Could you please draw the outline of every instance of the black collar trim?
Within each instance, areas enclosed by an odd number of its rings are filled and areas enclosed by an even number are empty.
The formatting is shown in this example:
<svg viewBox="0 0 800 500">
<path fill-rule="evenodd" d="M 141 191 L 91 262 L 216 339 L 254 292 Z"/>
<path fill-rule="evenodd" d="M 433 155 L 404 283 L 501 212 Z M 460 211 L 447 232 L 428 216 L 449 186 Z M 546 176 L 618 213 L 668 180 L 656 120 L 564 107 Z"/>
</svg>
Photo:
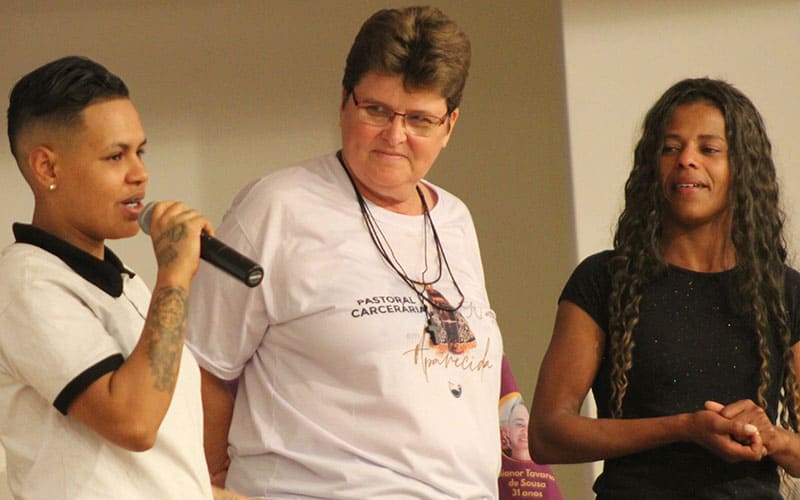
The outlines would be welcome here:
<svg viewBox="0 0 800 500">
<path fill-rule="evenodd" d="M 123 289 L 122 273 L 128 274 L 131 278 L 136 275 L 125 268 L 121 261 L 109 248 L 105 246 L 105 259 L 101 260 L 86 252 L 38 228 L 28 224 L 13 223 L 13 232 L 17 242 L 35 245 L 58 257 L 83 278 L 90 282 L 111 296 L 116 298 L 121 296 Z"/>
</svg>

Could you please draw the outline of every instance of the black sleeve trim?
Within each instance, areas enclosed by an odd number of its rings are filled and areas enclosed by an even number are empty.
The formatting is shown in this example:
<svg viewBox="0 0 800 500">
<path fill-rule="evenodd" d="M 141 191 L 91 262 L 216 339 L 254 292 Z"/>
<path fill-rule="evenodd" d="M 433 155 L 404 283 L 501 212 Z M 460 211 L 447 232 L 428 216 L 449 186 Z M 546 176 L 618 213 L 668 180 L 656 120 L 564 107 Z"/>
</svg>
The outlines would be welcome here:
<svg viewBox="0 0 800 500">
<path fill-rule="evenodd" d="M 120 354 L 114 354 L 100 361 L 80 374 L 74 379 L 66 385 L 56 398 L 53 405 L 56 409 L 64 415 L 67 415 L 68 410 L 73 401 L 90 385 L 104 375 L 110 372 L 117 370 L 123 363 L 125 358 Z"/>
</svg>

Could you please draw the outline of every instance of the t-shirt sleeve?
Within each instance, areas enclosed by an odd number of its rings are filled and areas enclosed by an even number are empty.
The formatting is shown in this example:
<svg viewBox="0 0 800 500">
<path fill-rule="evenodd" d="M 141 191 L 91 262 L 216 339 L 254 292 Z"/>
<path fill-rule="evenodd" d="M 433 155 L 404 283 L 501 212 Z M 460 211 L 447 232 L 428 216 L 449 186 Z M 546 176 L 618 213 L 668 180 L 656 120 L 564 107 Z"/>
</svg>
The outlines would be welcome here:
<svg viewBox="0 0 800 500">
<path fill-rule="evenodd" d="M 19 294 L 0 314 L 0 350 L 3 356 L 3 363 L 18 379 L 23 380 L 65 415 L 73 400 L 87 387 L 103 375 L 118 368 L 124 362 L 121 346 L 106 330 L 101 320 L 69 285 L 56 279 L 41 278 L 27 282 L 25 292 Z"/>
<path fill-rule="evenodd" d="M 262 246 L 253 243 L 263 236 L 257 233 L 264 230 L 271 213 L 265 206 L 261 208 L 263 220 L 256 222 L 254 213 L 259 212 L 258 207 L 251 206 L 259 196 L 251 192 L 252 186 L 248 186 L 238 197 L 216 231 L 216 236 L 228 245 L 262 265 L 265 277 L 259 287 L 251 288 L 206 262 L 202 262 L 191 286 L 188 310 L 188 324 L 186 344 L 193 354 L 199 365 L 221 379 L 228 380 L 236 379 L 260 345 L 270 322 L 268 315 L 265 295 L 270 289 L 270 283 L 274 272 L 272 259 L 265 255 Z M 249 232 L 256 232 L 255 237 Z"/>
<path fill-rule="evenodd" d="M 607 263 L 614 253 L 610 251 L 605 251 L 593 255 L 586 258 L 576 267 L 563 289 L 559 298 L 559 302 L 566 300 L 571 302 L 587 312 L 602 329 L 607 332 L 609 319 L 608 302 L 611 286 L 610 276 L 607 269 Z"/>
<path fill-rule="evenodd" d="M 789 323 L 791 343 L 793 345 L 800 341 L 800 272 L 787 266 L 787 269 L 785 277 L 786 305 L 789 317 Z"/>
</svg>

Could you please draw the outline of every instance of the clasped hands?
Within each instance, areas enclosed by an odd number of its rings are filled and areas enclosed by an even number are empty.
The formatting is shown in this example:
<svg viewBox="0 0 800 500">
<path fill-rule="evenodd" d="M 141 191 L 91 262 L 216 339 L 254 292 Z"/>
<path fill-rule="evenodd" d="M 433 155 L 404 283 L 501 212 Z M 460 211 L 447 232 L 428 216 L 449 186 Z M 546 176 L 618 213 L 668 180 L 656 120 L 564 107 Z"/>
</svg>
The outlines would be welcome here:
<svg viewBox="0 0 800 500">
<path fill-rule="evenodd" d="M 779 429 L 773 425 L 763 408 L 749 400 L 742 400 L 726 405 L 711 401 L 706 401 L 704 409 L 693 414 L 694 426 L 694 440 L 699 444 L 727 462 L 758 461 L 774 452 L 778 447 Z"/>
</svg>

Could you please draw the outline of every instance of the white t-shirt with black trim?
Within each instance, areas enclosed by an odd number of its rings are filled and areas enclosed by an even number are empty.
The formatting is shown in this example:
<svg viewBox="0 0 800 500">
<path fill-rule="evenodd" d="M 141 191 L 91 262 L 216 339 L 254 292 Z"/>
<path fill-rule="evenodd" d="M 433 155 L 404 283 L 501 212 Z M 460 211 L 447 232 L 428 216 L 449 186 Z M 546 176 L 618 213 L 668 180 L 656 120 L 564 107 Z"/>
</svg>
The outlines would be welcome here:
<svg viewBox="0 0 800 500">
<path fill-rule="evenodd" d="M 8 483 L 16 499 L 173 499 L 178 500 L 212 498 L 202 444 L 202 409 L 199 390 L 199 370 L 190 352 L 184 348 L 176 389 L 152 450 L 135 453 L 114 445 L 65 412 L 82 391 L 103 375 L 118 368 L 136 345 L 142 330 L 151 295 L 143 281 L 125 269 L 114 254 L 106 248 L 106 261 L 100 260 L 36 228 L 15 223 L 16 242 L 0 253 L 0 438 L 7 454 Z"/>
</svg>

